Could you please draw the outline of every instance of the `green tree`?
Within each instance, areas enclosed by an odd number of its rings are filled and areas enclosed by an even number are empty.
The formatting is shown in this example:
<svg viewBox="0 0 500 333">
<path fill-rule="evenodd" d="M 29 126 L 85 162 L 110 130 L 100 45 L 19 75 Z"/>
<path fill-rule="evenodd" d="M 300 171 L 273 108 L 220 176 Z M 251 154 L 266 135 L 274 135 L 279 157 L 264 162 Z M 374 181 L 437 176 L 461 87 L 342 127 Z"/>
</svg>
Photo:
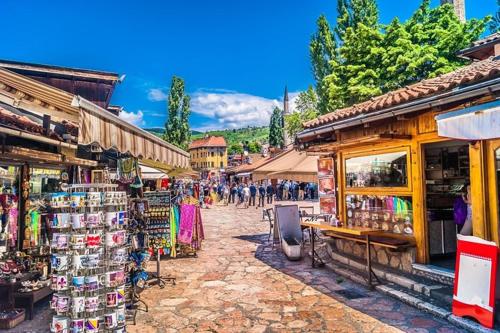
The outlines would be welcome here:
<svg viewBox="0 0 500 333">
<path fill-rule="evenodd" d="M 269 132 L 269 144 L 274 147 L 283 148 L 284 143 L 283 130 L 283 124 L 282 111 L 279 107 L 275 107 L 272 114 L 270 119 Z"/>
<path fill-rule="evenodd" d="M 322 111 L 326 111 L 327 99 L 323 79 L 332 72 L 332 68 L 330 62 L 336 58 L 336 46 L 335 37 L 325 16 L 321 15 L 317 21 L 317 32 L 312 36 L 309 47 L 310 55 L 312 66 L 313 75 L 316 82 L 316 91 L 320 99 L 319 107 Z"/>
<path fill-rule="evenodd" d="M 184 79 L 173 75 L 172 79 L 171 86 L 168 98 L 168 119 L 165 125 L 165 132 L 163 138 L 164 140 L 177 146 L 183 149 L 187 149 L 191 139 L 191 131 L 189 127 L 190 105 L 190 97 L 185 92 L 185 88 Z"/>
<path fill-rule="evenodd" d="M 253 141 L 248 144 L 249 153 L 260 153 L 262 147 L 260 143 L 256 141 Z"/>
<path fill-rule="evenodd" d="M 387 26 L 381 27 L 378 22 L 378 10 L 374 0 L 339 0 L 337 24 L 335 28 L 337 40 L 336 56 L 329 61 L 329 73 L 318 82 L 314 69 L 318 61 L 311 57 L 320 104 L 320 113 L 334 110 L 366 100 L 372 97 L 427 78 L 431 78 L 455 70 L 468 62 L 455 56 L 457 51 L 468 46 L 484 32 L 489 17 L 462 22 L 457 18 L 452 6 L 448 4 L 434 8 L 430 8 L 430 0 L 423 0 L 420 6 L 406 22 L 402 23 L 396 18 Z M 321 88 L 320 96 L 317 88 Z"/>
<path fill-rule="evenodd" d="M 309 86 L 307 90 L 300 93 L 299 94 L 295 102 L 296 106 L 296 111 L 290 114 L 285 116 L 285 129 L 291 138 L 295 138 L 296 134 L 302 130 L 303 130 L 303 123 L 310 120 L 315 119 L 318 115 L 318 98 L 312 86 Z"/>
<path fill-rule="evenodd" d="M 490 31 L 492 34 L 500 31 L 500 0 L 497 0 L 497 10 L 495 14 L 490 22 L 488 26 Z"/>
<path fill-rule="evenodd" d="M 233 144 L 229 147 L 228 152 L 228 154 L 242 154 L 243 152 L 243 148 L 241 144 Z"/>
</svg>

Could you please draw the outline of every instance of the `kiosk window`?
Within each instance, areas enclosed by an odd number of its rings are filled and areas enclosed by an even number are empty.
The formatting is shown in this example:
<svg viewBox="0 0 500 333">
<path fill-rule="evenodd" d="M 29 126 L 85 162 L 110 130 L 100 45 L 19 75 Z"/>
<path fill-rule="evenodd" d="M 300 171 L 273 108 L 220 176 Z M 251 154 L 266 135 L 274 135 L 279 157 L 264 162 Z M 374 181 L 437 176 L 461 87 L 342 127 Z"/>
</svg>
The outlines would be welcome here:
<svg viewBox="0 0 500 333">
<path fill-rule="evenodd" d="M 375 187 L 405 187 L 408 185 L 407 162 L 407 152 L 397 152 L 350 158 L 345 160 L 346 186 L 350 188 Z"/>
</svg>

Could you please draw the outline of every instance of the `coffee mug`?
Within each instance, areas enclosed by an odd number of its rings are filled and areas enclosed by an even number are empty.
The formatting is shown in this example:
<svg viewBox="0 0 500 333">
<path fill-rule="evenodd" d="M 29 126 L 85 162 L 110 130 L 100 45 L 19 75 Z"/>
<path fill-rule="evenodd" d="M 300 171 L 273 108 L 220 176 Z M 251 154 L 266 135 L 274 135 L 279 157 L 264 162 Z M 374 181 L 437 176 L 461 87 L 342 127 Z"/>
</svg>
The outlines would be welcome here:
<svg viewBox="0 0 500 333">
<path fill-rule="evenodd" d="M 65 295 L 59 295 L 58 298 L 56 308 L 56 312 L 60 314 L 63 314 L 69 311 L 70 301 L 70 297 Z"/>
<path fill-rule="evenodd" d="M 70 332 L 73 333 L 83 333 L 85 328 L 85 319 L 73 319 L 71 322 L 70 328 Z"/>
<path fill-rule="evenodd" d="M 52 237 L 52 242 L 51 246 L 56 249 L 68 249 L 69 245 L 69 234 L 61 233 L 54 233 Z"/>
<path fill-rule="evenodd" d="M 117 319 L 117 324 L 120 326 L 125 325 L 126 319 L 126 313 L 125 306 L 123 305 L 121 306 L 120 306 L 116 309 Z M 116 333 L 116 331 L 114 332 Z"/>
<path fill-rule="evenodd" d="M 68 264 L 69 258 L 67 255 L 61 254 L 52 254 L 51 257 L 51 266 L 53 270 L 58 271 L 63 271 L 69 269 Z"/>
<path fill-rule="evenodd" d="M 124 304 L 125 302 L 125 287 L 123 286 L 116 288 L 117 296 L 117 303 L 120 304 Z"/>
<path fill-rule="evenodd" d="M 100 261 L 101 261 L 99 255 L 100 254 L 89 254 L 85 257 L 87 257 L 86 266 L 84 267 L 89 268 L 95 268 L 99 267 Z"/>
<path fill-rule="evenodd" d="M 73 276 L 72 279 L 72 285 L 75 291 L 80 292 L 85 290 L 85 277 L 83 276 Z"/>
<path fill-rule="evenodd" d="M 87 213 L 86 216 L 86 223 L 89 228 L 97 227 L 101 224 L 102 218 L 102 212 L 98 212 L 100 213 Z"/>
<path fill-rule="evenodd" d="M 88 248 L 92 248 L 99 247 L 101 244 L 101 234 L 95 233 L 97 234 L 87 234 L 86 239 L 86 244 Z"/>
<path fill-rule="evenodd" d="M 92 275 L 88 276 L 85 276 L 85 289 L 88 291 L 94 291 L 99 289 L 103 284 L 104 280 L 104 276 L 102 274 L 101 276 L 97 275 Z"/>
<path fill-rule="evenodd" d="M 116 307 L 118 304 L 118 299 L 117 301 L 118 296 L 116 291 L 112 291 L 114 292 L 110 292 L 106 293 L 106 306 L 109 307 Z"/>
<path fill-rule="evenodd" d="M 125 230 L 117 230 L 113 235 L 113 241 L 114 245 L 119 246 L 125 244 L 126 240 L 126 234 Z"/>
<path fill-rule="evenodd" d="M 94 312 L 98 310 L 99 308 L 99 297 L 97 296 L 93 296 L 89 297 L 86 297 L 85 300 L 85 311 L 88 312 Z"/>
<path fill-rule="evenodd" d="M 105 223 L 108 227 L 112 227 L 118 224 L 118 216 L 117 212 L 106 212 L 105 215 Z"/>
<path fill-rule="evenodd" d="M 60 291 L 69 289 L 68 288 L 68 279 L 67 275 L 62 275 L 54 274 L 52 278 L 52 282 L 53 284 L 52 289 L 54 290 L 58 290 Z M 55 286 L 54 284 L 55 282 Z"/>
<path fill-rule="evenodd" d="M 112 257 L 111 255 L 113 262 L 114 262 L 119 264 L 127 262 L 128 258 L 128 253 L 126 248 L 116 248 L 112 253 Z"/>
<path fill-rule="evenodd" d="M 72 266 L 74 270 L 79 270 L 87 267 L 87 255 L 73 255 L 72 260 Z"/>
<path fill-rule="evenodd" d="M 57 308 L 57 304 L 59 295 L 57 294 L 53 294 L 50 302 L 50 308 L 54 310 Z"/>
<path fill-rule="evenodd" d="M 68 327 L 69 319 L 68 317 L 60 316 L 53 316 L 52 323 L 52 331 L 55 333 L 67 333 L 68 331 Z"/>
<path fill-rule="evenodd" d="M 86 224 L 85 223 L 85 215 L 83 214 L 71 214 L 71 224 L 73 229 L 78 229 L 85 228 Z"/>
<path fill-rule="evenodd" d="M 80 313 L 85 311 L 85 297 L 73 297 L 72 299 L 72 303 L 71 308 L 73 313 Z"/>
<path fill-rule="evenodd" d="M 110 312 L 112 313 L 105 314 L 104 317 L 105 325 L 107 329 L 112 329 L 116 327 L 118 325 L 117 320 L 117 316 L 116 312 Z"/>
<path fill-rule="evenodd" d="M 70 238 L 70 242 L 71 248 L 76 249 L 80 249 L 85 248 L 86 235 L 84 234 L 72 234 Z"/>
<path fill-rule="evenodd" d="M 86 319 L 85 330 L 86 333 L 97 333 L 99 330 L 99 319 L 98 317 L 94 317 L 92 318 L 88 318 Z"/>
<path fill-rule="evenodd" d="M 124 225 L 127 217 L 127 212 L 125 211 L 119 211 L 118 214 L 118 224 L 120 225 Z"/>
<path fill-rule="evenodd" d="M 69 213 L 57 213 L 59 214 L 55 214 L 53 220 L 53 228 L 66 228 L 70 227 L 71 218 Z"/>
</svg>

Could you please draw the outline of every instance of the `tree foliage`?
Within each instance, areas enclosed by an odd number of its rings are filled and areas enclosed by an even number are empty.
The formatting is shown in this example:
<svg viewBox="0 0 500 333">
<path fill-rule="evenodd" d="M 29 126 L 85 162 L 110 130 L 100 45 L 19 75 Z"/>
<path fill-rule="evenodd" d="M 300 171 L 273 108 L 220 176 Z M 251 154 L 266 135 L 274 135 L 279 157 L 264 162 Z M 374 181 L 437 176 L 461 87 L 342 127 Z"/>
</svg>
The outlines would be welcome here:
<svg viewBox="0 0 500 333">
<path fill-rule="evenodd" d="M 190 97 L 185 92 L 185 88 L 184 79 L 173 75 L 172 79 L 171 86 L 168 98 L 168 119 L 165 125 L 165 132 L 163 138 L 164 140 L 177 146 L 183 149 L 187 149 L 191 139 L 191 132 L 189 127 L 190 105 Z"/>
<path fill-rule="evenodd" d="M 462 22 L 457 18 L 451 5 L 447 4 L 433 8 L 430 7 L 430 0 L 424 0 L 412 16 L 405 22 L 400 22 L 396 17 L 387 27 L 379 24 L 378 10 L 375 0 L 339 0 L 337 4 L 338 15 L 334 38 L 328 45 L 334 46 L 327 51 L 325 47 L 314 47 L 318 45 L 325 45 L 325 34 L 330 37 L 331 31 L 325 17 L 320 15 L 317 31 L 311 38 L 310 51 L 313 73 L 316 83 L 316 91 L 318 95 L 320 113 L 324 113 L 369 99 L 369 98 L 416 82 L 452 71 L 464 65 L 466 61 L 457 57 L 455 52 L 468 46 L 482 34 L 490 17 Z M 327 66 L 324 59 L 330 59 Z"/>
<path fill-rule="evenodd" d="M 490 22 L 488 27 L 490 31 L 490 33 L 495 33 L 500 31 L 500 0 L 497 0 L 497 10 L 495 14 Z"/>
<path fill-rule="evenodd" d="M 282 111 L 279 107 L 275 107 L 272 114 L 270 119 L 269 132 L 269 144 L 274 147 L 283 148 L 284 144 L 283 129 L 283 122 Z"/>
<path fill-rule="evenodd" d="M 295 138 L 296 134 L 302 130 L 303 130 L 303 123 L 310 120 L 315 119 L 318 115 L 318 98 L 312 86 L 309 86 L 307 90 L 300 93 L 297 98 L 295 102 L 296 106 L 296 111 L 290 114 L 285 116 L 285 129 L 292 140 Z"/>
</svg>

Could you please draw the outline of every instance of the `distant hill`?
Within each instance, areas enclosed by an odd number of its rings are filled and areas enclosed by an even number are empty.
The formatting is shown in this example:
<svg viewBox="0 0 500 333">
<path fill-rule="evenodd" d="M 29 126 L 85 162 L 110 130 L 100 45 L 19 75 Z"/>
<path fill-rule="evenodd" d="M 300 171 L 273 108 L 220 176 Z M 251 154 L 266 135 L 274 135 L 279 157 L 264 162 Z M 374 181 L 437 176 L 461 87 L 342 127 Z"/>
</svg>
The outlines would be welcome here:
<svg viewBox="0 0 500 333">
<path fill-rule="evenodd" d="M 269 127 L 246 127 L 248 128 L 218 130 L 205 132 L 201 132 L 193 130 L 192 132 L 192 140 L 203 138 L 205 135 L 220 136 L 224 137 L 229 148 L 233 145 L 239 145 L 247 140 L 250 143 L 257 143 L 260 145 L 264 144 L 268 142 L 269 131 Z M 149 128 L 145 130 L 161 138 L 165 129 L 157 127 L 159 128 Z M 230 148 L 230 154 L 232 151 Z"/>
<path fill-rule="evenodd" d="M 269 131 L 269 127 L 246 127 L 248 128 L 234 129 L 230 129 L 210 131 L 203 133 L 198 132 L 195 135 L 193 130 L 192 138 L 193 140 L 201 138 L 205 136 L 205 135 L 222 136 L 224 137 L 229 148 L 233 145 L 238 145 L 246 141 L 250 143 L 255 142 L 261 145 L 268 142 Z"/>
</svg>

